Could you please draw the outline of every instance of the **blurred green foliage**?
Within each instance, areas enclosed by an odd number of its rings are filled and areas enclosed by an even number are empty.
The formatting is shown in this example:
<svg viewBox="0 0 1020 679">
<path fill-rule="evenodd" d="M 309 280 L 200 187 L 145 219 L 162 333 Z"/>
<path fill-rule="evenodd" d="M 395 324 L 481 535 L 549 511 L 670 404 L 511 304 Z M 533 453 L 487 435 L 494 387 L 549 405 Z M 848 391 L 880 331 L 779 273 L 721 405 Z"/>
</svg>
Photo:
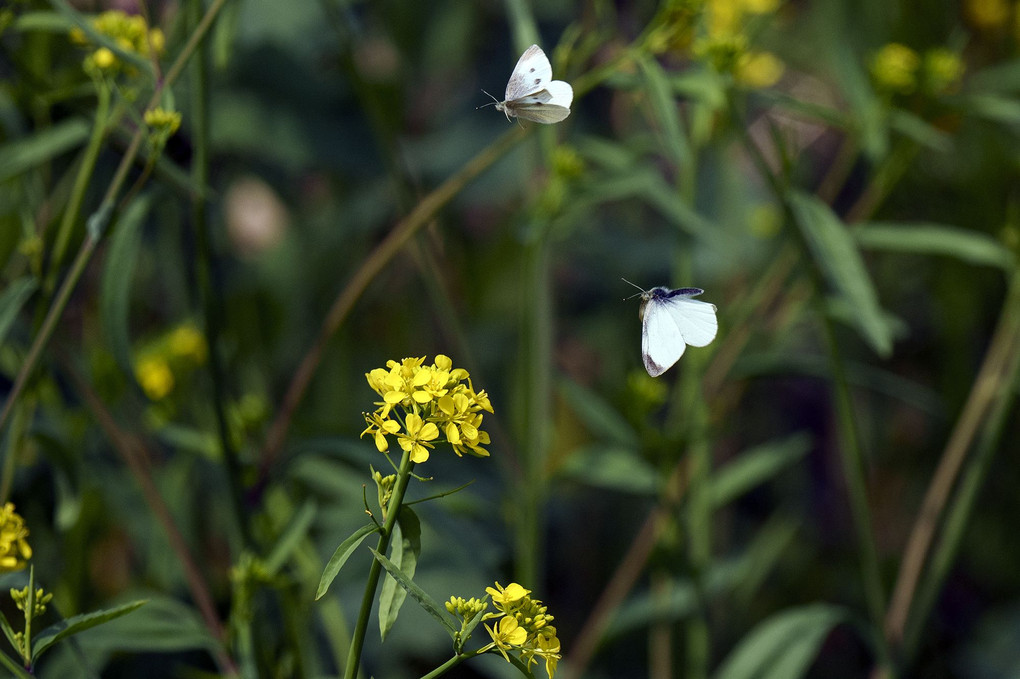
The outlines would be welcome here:
<svg viewBox="0 0 1020 679">
<path fill-rule="evenodd" d="M 362 544 L 321 601 L 313 598 L 330 554 L 366 521 L 363 484 L 389 464 L 360 433 L 375 398 L 364 376 L 392 359 L 449 354 L 491 398 L 489 459 L 433 454 L 408 492 L 411 500 L 474 484 L 416 509 L 421 533 L 414 582 L 437 601 L 481 595 L 494 580 L 522 582 L 554 612 L 563 655 L 557 677 L 752 677 L 999 677 L 1016 673 L 1020 570 L 1012 523 L 1019 512 L 1016 399 L 1020 367 L 1020 5 L 1014 0 L 943 2 L 716 0 L 410 2 L 181 0 L 139 4 L 20 0 L 0 5 L 0 391 L 3 395 L 0 501 L 12 501 L 29 528 L 35 581 L 51 592 L 54 620 L 147 598 L 141 609 L 55 645 L 34 671 L 40 677 L 340 676 L 371 555 Z M 623 277 L 644 287 L 697 285 L 719 309 L 720 335 L 656 380 L 642 372 L 637 303 Z M 576 94 L 569 119 L 555 126 L 508 123 L 480 89 L 499 95 L 520 52 L 537 41 Z M 381 642 L 370 625 L 363 675 L 398 679 L 423 675 L 450 656 L 447 637 L 411 600 Z M 449 676 L 514 676 L 502 657 L 457 666 Z M 137 17 L 107 29 L 90 18 L 110 8 Z M 21 572 L 3 578 L 18 589 L 29 581 Z"/>
</svg>

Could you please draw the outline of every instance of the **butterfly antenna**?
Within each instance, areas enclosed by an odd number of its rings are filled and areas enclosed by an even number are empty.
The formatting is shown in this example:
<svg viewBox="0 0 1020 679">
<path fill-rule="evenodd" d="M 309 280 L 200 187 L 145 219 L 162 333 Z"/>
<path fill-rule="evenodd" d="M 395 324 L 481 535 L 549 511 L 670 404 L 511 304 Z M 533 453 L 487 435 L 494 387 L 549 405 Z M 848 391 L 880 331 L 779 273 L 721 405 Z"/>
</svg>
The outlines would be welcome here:
<svg viewBox="0 0 1020 679">
<path fill-rule="evenodd" d="M 624 301 L 628 300 L 632 298 L 647 293 L 644 289 L 637 285 L 626 279 L 621 277 L 621 279 L 639 290 L 640 292 L 623 299 Z"/>
<path fill-rule="evenodd" d="M 494 101 L 475 108 L 477 110 L 491 105 L 495 105 L 501 103 L 498 99 L 483 89 L 481 91 L 492 98 Z"/>
</svg>

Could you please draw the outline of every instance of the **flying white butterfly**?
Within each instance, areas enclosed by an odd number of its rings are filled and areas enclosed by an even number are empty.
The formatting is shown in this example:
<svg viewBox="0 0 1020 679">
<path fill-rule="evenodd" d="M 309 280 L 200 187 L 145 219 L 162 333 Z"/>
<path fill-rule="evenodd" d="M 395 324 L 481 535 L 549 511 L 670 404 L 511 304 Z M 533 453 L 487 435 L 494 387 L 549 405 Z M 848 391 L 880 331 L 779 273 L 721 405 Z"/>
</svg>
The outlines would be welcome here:
<svg viewBox="0 0 1020 679">
<path fill-rule="evenodd" d="M 523 53 L 514 69 L 506 87 L 505 99 L 501 102 L 492 96 L 497 110 L 505 113 L 508 120 L 513 116 L 536 122 L 548 124 L 563 121 L 569 114 L 573 96 L 572 86 L 563 81 L 551 80 L 552 72 L 551 64 L 542 49 L 537 45 L 532 45 Z"/>
<path fill-rule="evenodd" d="M 683 354 L 687 345 L 702 347 L 712 342 L 718 330 L 715 305 L 692 298 L 705 292 L 699 288 L 683 288 L 671 290 L 665 287 L 656 287 L 646 291 L 625 279 L 624 280 L 639 289 L 642 302 L 639 314 L 642 320 L 642 356 L 647 372 L 654 377 L 659 376 L 674 364 Z"/>
</svg>

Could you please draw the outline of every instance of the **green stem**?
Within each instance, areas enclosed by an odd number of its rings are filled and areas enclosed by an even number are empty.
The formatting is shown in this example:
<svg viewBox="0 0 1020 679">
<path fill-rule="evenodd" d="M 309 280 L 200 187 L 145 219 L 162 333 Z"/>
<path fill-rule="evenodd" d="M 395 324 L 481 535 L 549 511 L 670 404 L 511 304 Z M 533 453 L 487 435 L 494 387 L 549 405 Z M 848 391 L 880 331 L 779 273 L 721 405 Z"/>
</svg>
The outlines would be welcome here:
<svg viewBox="0 0 1020 679">
<path fill-rule="evenodd" d="M 220 347 L 221 327 L 224 306 L 221 299 L 219 287 L 214 280 L 214 259 L 208 225 L 206 193 L 192 194 L 192 217 L 195 236 L 197 260 L 195 271 L 204 314 L 209 356 L 209 369 L 212 386 L 212 402 L 235 519 L 245 544 L 250 547 L 253 543 L 245 511 L 241 464 L 231 438 L 225 407 L 228 396 Z M 191 123 L 193 148 L 192 179 L 197 186 L 207 186 L 209 180 L 208 51 L 204 43 L 197 48 L 192 72 Z M 197 24 L 201 18 L 202 0 L 193 0 L 190 4 L 190 20 Z"/>
<path fill-rule="evenodd" d="M 466 653 L 461 653 L 454 656 L 427 674 L 422 676 L 421 679 L 434 679 L 444 674 L 451 669 L 466 660 L 480 654 L 476 652 L 470 652 Z"/>
<path fill-rule="evenodd" d="M 986 356 L 971 393 L 943 454 L 928 490 L 906 548 L 892 603 L 886 619 L 886 633 L 892 643 L 902 643 L 902 655 L 906 660 L 912 657 L 927 618 L 960 547 L 968 520 L 989 468 L 1017 394 L 1017 384 L 1020 379 L 1020 274 L 1014 273 L 1010 288 Z M 933 554 L 932 544 L 941 528 L 940 540 Z"/>
<path fill-rule="evenodd" d="M 381 563 L 373 558 L 367 580 L 359 614 L 353 635 L 343 679 L 353 679 L 357 675 L 369 619 L 382 569 Z M 404 451 L 390 501 L 387 506 L 385 521 L 380 533 L 376 551 L 381 554 L 386 554 L 392 534 L 392 530 L 396 522 L 406 489 L 414 464 L 411 460 L 409 451 Z"/>
<path fill-rule="evenodd" d="M 64 211 L 54 244 L 49 266 L 49 270 L 44 287 L 44 294 L 52 291 L 56 284 L 56 279 L 80 211 L 84 196 L 97 161 L 102 142 L 105 137 L 109 116 L 111 93 L 108 82 L 100 78 L 95 79 L 97 96 L 96 107 L 91 135 L 75 179 L 69 201 Z"/>
</svg>

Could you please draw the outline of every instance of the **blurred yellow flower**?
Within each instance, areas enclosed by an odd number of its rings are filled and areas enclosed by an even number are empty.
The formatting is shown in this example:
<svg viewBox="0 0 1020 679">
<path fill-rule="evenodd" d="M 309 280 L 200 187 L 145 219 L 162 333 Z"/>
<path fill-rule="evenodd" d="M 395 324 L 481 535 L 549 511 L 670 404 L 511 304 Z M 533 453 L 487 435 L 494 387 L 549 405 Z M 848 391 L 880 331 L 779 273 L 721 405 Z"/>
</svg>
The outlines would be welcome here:
<svg viewBox="0 0 1020 679">
<path fill-rule="evenodd" d="M 178 326 L 171 334 L 168 340 L 168 345 L 171 353 L 176 357 L 190 360 L 197 364 L 203 363 L 207 356 L 207 346 L 203 334 L 191 323 Z"/>
<path fill-rule="evenodd" d="M 979 29 L 993 29 L 1003 27 L 1011 16 L 1011 3 L 1007 0 L 967 0 L 964 4 L 964 13 L 971 23 Z"/>
<path fill-rule="evenodd" d="M 92 28 L 113 40 L 119 48 L 126 52 L 131 52 L 147 59 L 161 54 L 165 48 L 165 36 L 159 28 L 149 29 L 144 18 L 139 15 L 129 15 L 119 10 L 109 10 L 90 18 Z M 86 70 L 98 69 L 104 72 L 123 72 L 133 76 L 136 72 L 134 68 L 121 63 L 113 51 L 105 47 L 99 47 L 86 57 L 83 63 Z M 78 26 L 69 30 L 69 38 L 73 43 L 83 45 L 88 44 L 88 36 Z"/>
<path fill-rule="evenodd" d="M 740 83 L 750 88 L 758 89 L 770 87 L 779 81 L 785 69 L 783 62 L 770 52 L 746 52 L 738 58 L 734 74 L 735 79 Z"/>
<path fill-rule="evenodd" d="M 920 65 L 920 58 L 914 50 L 904 45 L 897 43 L 890 43 L 881 48 L 874 56 L 871 63 L 871 73 L 878 87 L 885 90 L 902 93 L 911 93 L 917 86 L 917 71 Z"/>
<path fill-rule="evenodd" d="M 136 376 L 138 382 L 148 397 L 153 400 L 161 400 L 171 392 L 175 383 L 173 374 L 166 360 L 157 356 L 148 356 L 139 360 L 135 368 Z"/>
<path fill-rule="evenodd" d="M 29 533 L 22 517 L 15 512 L 15 505 L 7 501 L 0 510 L 0 572 L 9 572 L 18 570 L 24 567 L 32 555 L 32 551 L 26 539 Z"/>
<path fill-rule="evenodd" d="M 936 48 L 928 51 L 924 54 L 923 69 L 926 87 L 931 93 L 941 93 L 949 90 L 959 83 L 965 68 L 962 60 L 957 54 L 946 48 Z"/>
</svg>

